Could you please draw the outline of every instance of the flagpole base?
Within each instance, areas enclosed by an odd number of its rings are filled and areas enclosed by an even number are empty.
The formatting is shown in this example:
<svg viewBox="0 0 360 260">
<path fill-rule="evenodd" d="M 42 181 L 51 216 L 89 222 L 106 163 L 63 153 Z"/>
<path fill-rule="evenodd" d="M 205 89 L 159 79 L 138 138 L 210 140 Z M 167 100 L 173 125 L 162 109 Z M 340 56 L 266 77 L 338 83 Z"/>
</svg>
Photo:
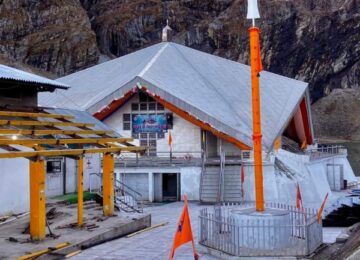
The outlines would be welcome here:
<svg viewBox="0 0 360 260">
<path fill-rule="evenodd" d="M 236 225 L 242 227 L 234 231 L 232 238 L 233 243 L 242 247 L 254 249 L 259 249 L 270 250 L 284 248 L 288 247 L 290 242 L 292 227 L 290 212 L 284 209 L 270 208 L 265 208 L 263 212 L 256 211 L 256 208 L 247 208 L 243 209 L 233 209 L 229 217 L 236 223 Z"/>
</svg>

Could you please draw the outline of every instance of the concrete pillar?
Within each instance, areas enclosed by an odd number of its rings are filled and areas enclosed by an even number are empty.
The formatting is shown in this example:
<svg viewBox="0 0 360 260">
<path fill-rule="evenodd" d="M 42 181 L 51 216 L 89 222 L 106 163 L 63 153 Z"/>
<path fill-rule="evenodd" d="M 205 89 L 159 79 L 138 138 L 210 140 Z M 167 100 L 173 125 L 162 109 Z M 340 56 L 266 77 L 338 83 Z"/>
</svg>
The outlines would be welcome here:
<svg viewBox="0 0 360 260">
<path fill-rule="evenodd" d="M 148 175 L 149 195 L 149 202 L 153 202 L 154 200 L 154 174 L 153 172 L 149 172 Z"/>
</svg>

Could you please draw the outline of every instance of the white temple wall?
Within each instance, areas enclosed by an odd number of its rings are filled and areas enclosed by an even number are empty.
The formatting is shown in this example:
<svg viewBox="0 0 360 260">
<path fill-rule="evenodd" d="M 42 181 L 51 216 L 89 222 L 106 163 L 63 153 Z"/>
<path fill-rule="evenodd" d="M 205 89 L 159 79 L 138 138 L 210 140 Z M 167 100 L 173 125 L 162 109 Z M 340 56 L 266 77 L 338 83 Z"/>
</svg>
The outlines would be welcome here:
<svg viewBox="0 0 360 260">
<path fill-rule="evenodd" d="M 186 154 L 190 154 L 194 157 L 201 157 L 201 129 L 174 113 L 173 113 L 173 129 L 169 130 L 172 136 L 172 150 L 175 156 L 182 156 Z M 132 137 L 132 132 L 127 130 L 123 130 L 123 114 L 132 114 L 131 103 L 138 103 L 140 98 L 136 95 L 133 97 L 121 107 L 103 121 L 106 125 L 113 129 L 120 134 L 125 137 Z M 160 152 L 157 156 L 169 156 L 168 152 L 171 150 L 168 144 L 168 136 L 169 132 L 168 131 L 162 139 L 157 138 L 157 151 Z M 166 109 L 160 113 L 170 113 L 172 112 Z M 133 144 L 139 145 L 139 140 L 135 139 Z M 137 114 L 141 114 L 141 111 L 136 111 Z M 160 153 L 165 151 L 165 154 Z M 180 154 L 179 152 L 184 152 Z"/>
<path fill-rule="evenodd" d="M 0 187 L 0 216 L 9 213 L 19 213 L 29 211 L 29 160 L 22 158 L 17 158 L 15 159 L 0 159 L 0 172 L 1 176 Z"/>
</svg>

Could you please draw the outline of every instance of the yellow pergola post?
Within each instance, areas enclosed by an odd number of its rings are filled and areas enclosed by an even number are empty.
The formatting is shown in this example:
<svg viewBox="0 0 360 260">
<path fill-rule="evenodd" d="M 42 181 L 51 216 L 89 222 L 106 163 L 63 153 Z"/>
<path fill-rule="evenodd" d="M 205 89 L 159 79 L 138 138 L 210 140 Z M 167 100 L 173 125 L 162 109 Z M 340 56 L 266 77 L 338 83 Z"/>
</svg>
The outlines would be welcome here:
<svg viewBox="0 0 360 260">
<path fill-rule="evenodd" d="M 104 216 L 112 216 L 114 212 L 114 159 L 113 154 L 107 153 L 105 153 L 103 157 L 103 206 L 103 210 Z"/>
<path fill-rule="evenodd" d="M 78 201 L 78 226 L 82 226 L 83 224 L 83 164 L 84 166 L 83 156 L 81 155 L 78 160 L 77 171 L 77 183 Z"/>
<path fill-rule="evenodd" d="M 45 238 L 45 234 L 46 222 L 45 217 L 46 213 L 45 202 L 45 163 L 44 159 L 38 159 L 35 161 L 30 161 L 29 169 L 30 175 L 30 233 L 31 239 L 36 240 L 41 240 Z"/>
</svg>

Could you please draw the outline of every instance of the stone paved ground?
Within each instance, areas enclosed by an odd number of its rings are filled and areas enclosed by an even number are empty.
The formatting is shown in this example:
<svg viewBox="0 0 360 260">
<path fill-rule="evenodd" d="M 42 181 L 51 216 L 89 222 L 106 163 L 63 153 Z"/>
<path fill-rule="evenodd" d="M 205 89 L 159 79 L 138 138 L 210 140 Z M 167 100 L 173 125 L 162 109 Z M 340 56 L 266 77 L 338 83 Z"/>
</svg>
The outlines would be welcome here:
<svg viewBox="0 0 360 260">
<path fill-rule="evenodd" d="M 152 213 L 152 226 L 164 222 L 169 222 L 169 224 L 134 236 L 129 238 L 122 238 L 94 247 L 84 251 L 80 254 L 72 258 L 76 260 L 111 259 L 137 259 L 146 260 L 155 259 L 159 260 L 164 259 L 168 259 L 169 250 L 171 246 L 179 217 L 183 206 L 183 202 L 178 202 L 157 206 L 145 208 L 145 213 Z M 199 209 L 206 207 L 198 204 L 189 202 L 190 215 L 195 241 L 197 241 L 198 223 Z M 176 260 L 184 260 L 193 259 L 191 243 L 189 243 L 176 250 Z M 340 234 L 343 228 L 324 228 L 323 233 L 324 243 L 331 243 L 335 242 L 336 237 Z M 200 249 L 201 260 L 214 260 L 218 258 L 206 254 Z"/>
<path fill-rule="evenodd" d="M 169 250 L 172 244 L 173 238 L 183 205 L 182 201 L 159 206 L 150 207 L 145 209 L 145 213 L 152 213 L 152 225 L 154 225 L 165 222 L 169 222 L 169 224 L 128 238 L 124 237 L 89 249 L 74 257 L 72 259 L 76 260 L 109 259 L 139 259 L 143 260 L 152 259 L 168 259 Z M 199 210 L 205 206 L 201 206 L 197 203 L 193 203 L 189 203 L 190 216 L 192 224 L 193 233 L 196 240 L 198 229 L 198 220 Z M 191 243 L 189 243 L 176 250 L 176 260 L 193 259 Z M 201 259 L 210 260 L 218 259 L 200 252 Z"/>
</svg>

